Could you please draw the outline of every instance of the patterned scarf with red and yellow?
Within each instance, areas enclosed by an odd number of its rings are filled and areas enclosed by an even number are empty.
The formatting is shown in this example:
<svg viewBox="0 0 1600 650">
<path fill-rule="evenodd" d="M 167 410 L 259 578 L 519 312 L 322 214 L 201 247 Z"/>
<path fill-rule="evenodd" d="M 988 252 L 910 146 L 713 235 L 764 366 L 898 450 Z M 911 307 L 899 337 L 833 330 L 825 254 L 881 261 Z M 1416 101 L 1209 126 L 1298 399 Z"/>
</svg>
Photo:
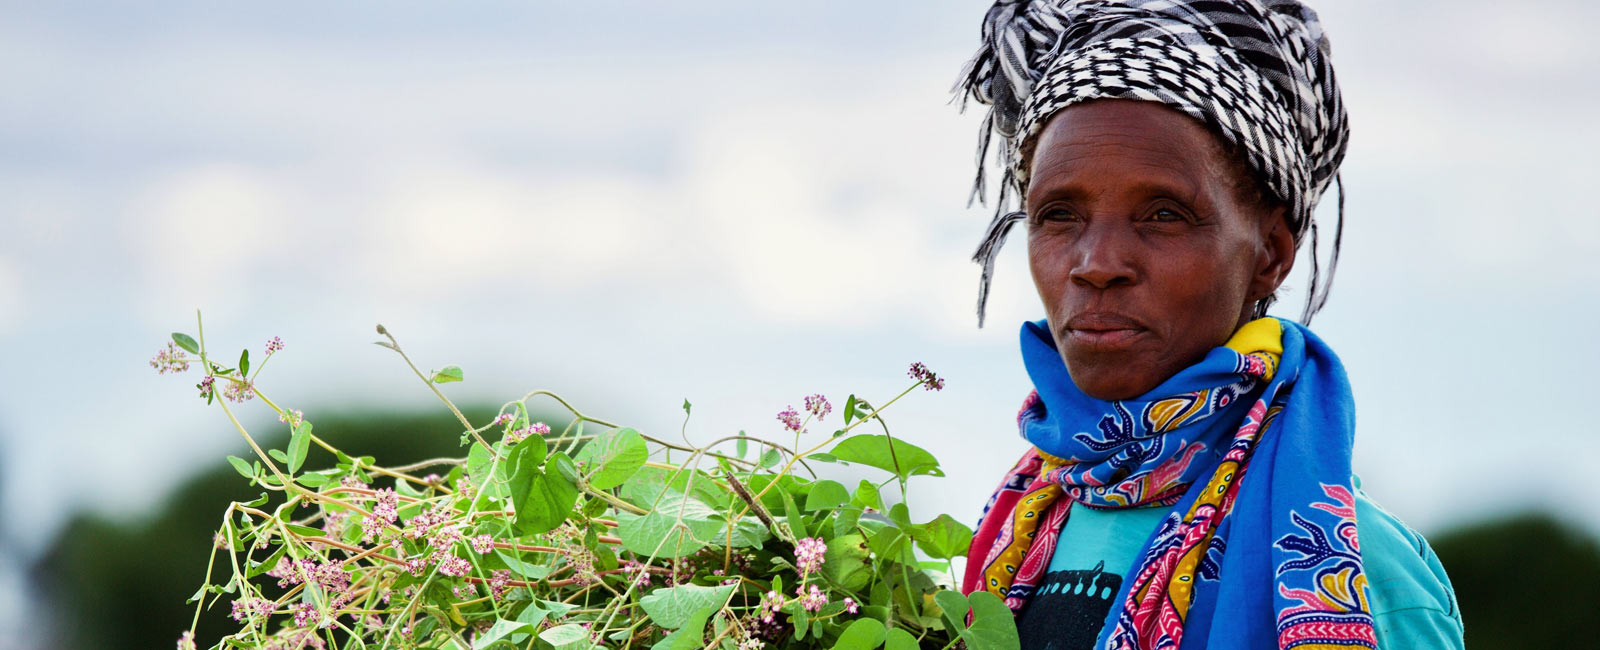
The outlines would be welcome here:
<svg viewBox="0 0 1600 650">
<path fill-rule="evenodd" d="M 1024 324 L 1023 358 L 1036 387 L 1017 418 L 1022 434 L 1034 447 L 1014 466 L 991 499 L 970 550 L 963 592 L 989 590 L 1019 613 L 1043 578 L 1062 528 L 1074 507 L 1122 508 L 1164 505 L 1171 509 L 1128 571 L 1096 647 L 1146 649 L 1183 647 L 1338 649 L 1376 647 L 1356 529 L 1350 462 L 1354 408 L 1341 364 L 1323 342 L 1297 323 L 1265 317 L 1245 325 L 1227 343 L 1139 399 L 1107 402 L 1085 396 L 1072 382 L 1044 321 Z M 1212 624 L 1225 611 L 1227 623 Z"/>
</svg>

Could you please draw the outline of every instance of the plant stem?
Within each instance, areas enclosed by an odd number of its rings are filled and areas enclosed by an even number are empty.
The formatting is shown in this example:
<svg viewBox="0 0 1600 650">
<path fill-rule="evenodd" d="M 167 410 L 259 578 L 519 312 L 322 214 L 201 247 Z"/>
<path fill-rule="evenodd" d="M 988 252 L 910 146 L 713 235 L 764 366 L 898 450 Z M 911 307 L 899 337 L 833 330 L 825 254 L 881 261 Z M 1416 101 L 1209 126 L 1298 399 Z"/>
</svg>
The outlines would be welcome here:
<svg viewBox="0 0 1600 650">
<path fill-rule="evenodd" d="M 380 324 L 377 331 L 390 340 L 388 347 L 400 355 L 407 365 L 451 411 L 456 416 L 458 420 L 476 440 L 493 454 L 494 450 L 480 435 L 463 413 L 441 392 L 430 378 L 424 376 L 401 348 L 394 336 Z"/>
</svg>

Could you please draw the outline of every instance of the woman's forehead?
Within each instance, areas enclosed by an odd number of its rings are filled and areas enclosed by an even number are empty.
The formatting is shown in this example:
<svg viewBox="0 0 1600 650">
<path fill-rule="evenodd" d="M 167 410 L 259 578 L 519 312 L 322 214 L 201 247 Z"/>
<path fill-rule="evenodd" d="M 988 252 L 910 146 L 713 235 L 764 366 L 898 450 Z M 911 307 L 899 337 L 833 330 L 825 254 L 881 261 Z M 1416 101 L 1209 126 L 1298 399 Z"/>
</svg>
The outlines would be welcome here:
<svg viewBox="0 0 1600 650">
<path fill-rule="evenodd" d="M 1187 189 L 1191 194 L 1201 179 L 1224 180 L 1223 149 L 1220 140 L 1191 117 L 1156 103 L 1127 100 L 1095 101 L 1066 109 L 1052 118 L 1040 135 L 1033 153 L 1028 195 L 1032 197 L 1041 190 L 1065 191 L 1078 182 L 1102 183 L 1108 174 L 1130 184 L 1160 185 L 1164 190 Z"/>
</svg>

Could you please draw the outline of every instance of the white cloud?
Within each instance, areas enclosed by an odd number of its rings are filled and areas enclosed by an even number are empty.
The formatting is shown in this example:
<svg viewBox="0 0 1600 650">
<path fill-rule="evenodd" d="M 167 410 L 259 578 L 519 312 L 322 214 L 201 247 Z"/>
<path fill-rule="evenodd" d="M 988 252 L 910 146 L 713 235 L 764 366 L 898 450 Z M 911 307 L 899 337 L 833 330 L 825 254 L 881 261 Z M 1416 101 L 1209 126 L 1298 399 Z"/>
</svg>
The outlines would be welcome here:
<svg viewBox="0 0 1600 650">
<path fill-rule="evenodd" d="M 255 169 L 230 163 L 210 163 L 184 167 L 158 176 L 125 206 L 122 237 L 137 262 L 137 275 L 142 276 L 145 285 L 140 290 L 151 313 L 183 313 L 199 304 L 227 308 L 244 302 L 261 266 L 271 258 L 286 255 L 284 232 L 303 218 L 283 182 Z"/>
</svg>

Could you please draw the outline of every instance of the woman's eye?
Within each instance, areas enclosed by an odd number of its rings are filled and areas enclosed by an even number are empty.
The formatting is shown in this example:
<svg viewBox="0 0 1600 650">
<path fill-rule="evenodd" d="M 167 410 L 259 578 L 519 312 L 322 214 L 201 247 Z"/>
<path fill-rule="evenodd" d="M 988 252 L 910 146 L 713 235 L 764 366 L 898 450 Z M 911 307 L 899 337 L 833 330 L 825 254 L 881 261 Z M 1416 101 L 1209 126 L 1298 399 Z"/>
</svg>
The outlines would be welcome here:
<svg viewBox="0 0 1600 650">
<path fill-rule="evenodd" d="M 1186 220 L 1182 215 L 1171 209 L 1158 209 L 1152 215 L 1150 220 L 1158 222 L 1177 222 Z"/>
<path fill-rule="evenodd" d="M 1057 208 L 1047 208 L 1040 213 L 1038 217 L 1038 221 L 1075 221 L 1076 217 L 1073 213 L 1065 209 Z"/>
</svg>

